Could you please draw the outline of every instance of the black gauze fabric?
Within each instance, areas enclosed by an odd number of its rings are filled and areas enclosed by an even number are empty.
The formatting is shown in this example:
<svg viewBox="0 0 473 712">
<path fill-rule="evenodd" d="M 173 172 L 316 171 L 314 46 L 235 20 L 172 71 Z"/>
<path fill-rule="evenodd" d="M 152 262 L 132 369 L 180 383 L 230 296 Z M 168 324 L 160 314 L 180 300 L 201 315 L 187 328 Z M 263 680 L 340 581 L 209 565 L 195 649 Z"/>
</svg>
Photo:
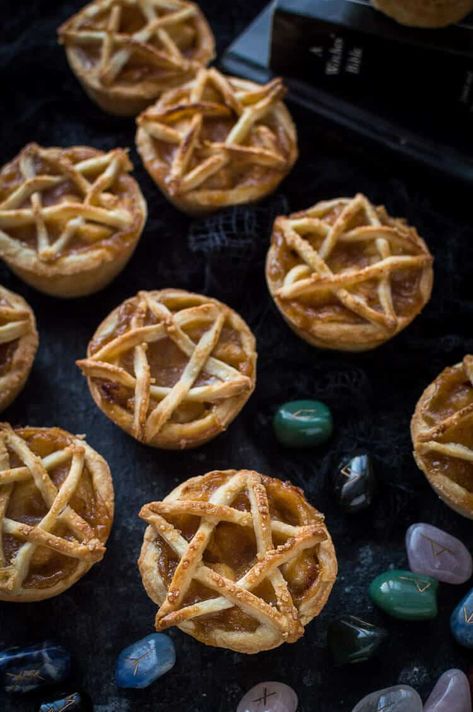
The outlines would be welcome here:
<svg viewBox="0 0 473 712">
<path fill-rule="evenodd" d="M 229 294 L 238 294 L 240 286 L 254 277 L 255 270 L 261 273 L 273 224 L 276 216 L 289 213 L 288 201 L 283 194 L 277 194 L 256 205 L 242 205 L 231 207 L 192 222 L 189 230 L 188 241 L 190 252 L 202 256 L 205 272 L 204 292 L 224 297 Z"/>
</svg>

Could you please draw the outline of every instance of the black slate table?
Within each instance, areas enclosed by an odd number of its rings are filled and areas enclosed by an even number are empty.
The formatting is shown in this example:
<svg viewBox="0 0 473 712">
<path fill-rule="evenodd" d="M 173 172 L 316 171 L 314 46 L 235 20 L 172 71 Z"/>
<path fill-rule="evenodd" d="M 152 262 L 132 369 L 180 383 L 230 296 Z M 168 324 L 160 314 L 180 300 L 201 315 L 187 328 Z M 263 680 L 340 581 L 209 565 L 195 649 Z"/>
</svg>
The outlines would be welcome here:
<svg viewBox="0 0 473 712">
<path fill-rule="evenodd" d="M 62 596 L 37 604 L 0 604 L 0 642 L 2 646 L 53 637 L 63 642 L 73 653 L 75 664 L 69 691 L 79 687 L 91 696 L 96 712 L 233 712 L 243 692 L 260 680 L 281 680 L 294 687 L 300 698 L 300 712 L 349 712 L 358 699 L 372 690 L 400 682 L 413 685 L 425 697 L 442 671 L 455 666 L 467 670 L 473 655 L 455 644 L 449 633 L 449 613 L 469 586 L 440 586 L 438 619 L 427 623 L 404 623 L 388 619 L 371 605 L 366 590 L 373 577 L 390 566 L 405 567 L 404 533 L 410 523 L 421 520 L 443 527 L 472 546 L 473 534 L 470 522 L 453 513 L 436 498 L 412 459 L 409 420 L 420 393 L 443 367 L 456 363 L 473 348 L 471 197 L 466 188 L 430 175 L 316 123 L 311 113 L 293 108 L 300 139 L 300 160 L 281 188 L 293 210 L 302 209 L 320 199 L 362 191 L 415 224 L 435 255 L 435 281 L 432 299 L 420 317 L 402 334 L 374 352 L 356 355 L 319 351 L 308 346 L 289 331 L 272 305 L 264 283 L 262 258 L 268 237 L 262 234 L 260 256 L 250 260 L 224 255 L 210 262 L 190 254 L 187 238 L 190 221 L 167 203 L 147 176 L 134 149 L 134 121 L 108 117 L 87 99 L 69 70 L 55 36 L 55 28 L 81 5 L 81 1 L 33 0 L 27 3 L 4 0 L 0 70 L 2 97 L 0 160 L 6 163 L 29 140 L 48 145 L 88 144 L 102 148 L 130 146 L 136 174 L 148 202 L 149 219 L 138 249 L 126 270 L 101 294 L 73 301 L 62 301 L 36 293 L 0 266 L 0 282 L 26 297 L 37 314 L 41 345 L 30 379 L 23 393 L 2 417 L 15 424 L 58 426 L 87 435 L 87 439 L 111 464 L 116 490 L 116 519 L 105 560 Z M 304 488 L 309 498 L 326 516 L 339 555 L 340 575 L 327 607 L 298 643 L 251 657 L 204 646 L 178 631 L 171 631 L 178 654 L 175 668 L 149 688 L 138 692 L 117 690 L 113 677 L 114 661 L 121 648 L 153 631 L 154 606 L 143 591 L 136 564 L 144 527 L 136 515 L 143 503 L 160 498 L 184 478 L 218 468 L 247 467 L 290 480 Z M 103 416 L 93 403 L 84 380 L 74 363 L 84 352 L 95 327 L 112 308 L 139 289 L 153 289 L 169 286 L 209 292 L 239 310 L 256 334 L 259 356 L 258 382 L 254 395 L 228 432 L 197 451 L 171 453 L 147 448 L 129 438 Z M 287 451 L 275 442 L 270 419 L 279 402 L 307 396 L 324 400 L 333 410 L 336 430 L 328 445 L 309 451 Z M 391 640 L 372 662 L 349 668 L 335 669 L 325 645 L 327 624 L 333 616 L 352 613 L 386 626 Z M 331 500 L 330 479 L 340 458 L 356 447 L 368 448 L 374 456 L 380 487 L 372 510 L 352 518 L 340 512 Z M 201 1 L 215 32 L 220 52 L 264 4 L 264 0 Z M 41 696 L 11 699 L 0 694 L 0 711 L 23 712 L 36 709 Z"/>
</svg>

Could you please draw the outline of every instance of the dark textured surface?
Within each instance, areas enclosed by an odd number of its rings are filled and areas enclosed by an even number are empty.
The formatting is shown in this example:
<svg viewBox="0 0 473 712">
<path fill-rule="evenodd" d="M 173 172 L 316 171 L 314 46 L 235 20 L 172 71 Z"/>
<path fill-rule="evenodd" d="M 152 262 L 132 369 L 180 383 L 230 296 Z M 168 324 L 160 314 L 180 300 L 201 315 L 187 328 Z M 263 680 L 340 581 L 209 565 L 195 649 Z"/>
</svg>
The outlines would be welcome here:
<svg viewBox="0 0 473 712">
<path fill-rule="evenodd" d="M 109 460 L 114 477 L 117 505 L 115 525 L 104 561 L 64 595 L 46 602 L 26 605 L 0 603 L 0 645 L 56 637 L 70 648 L 75 658 L 75 686 L 80 686 L 93 698 L 97 712 L 139 710 L 145 712 L 233 712 L 242 693 L 259 680 L 282 680 L 298 690 L 301 712 L 348 712 L 359 698 L 373 689 L 401 682 L 413 684 L 425 699 L 439 674 L 452 665 L 467 669 L 473 655 L 455 645 L 448 630 L 448 614 L 469 586 L 440 586 L 440 616 L 430 623 L 403 623 L 385 618 L 368 600 L 367 587 L 372 578 L 390 565 L 407 566 L 403 542 L 406 526 L 421 519 L 445 528 L 472 546 L 472 524 L 453 513 L 437 500 L 412 460 L 408 425 L 417 398 L 439 370 L 473 351 L 471 269 L 473 252 L 468 194 L 453 184 L 436 183 L 425 174 L 357 146 L 357 142 L 317 128 L 311 115 L 299 110 L 294 112 L 300 135 L 301 159 L 282 189 L 293 209 L 302 209 L 319 199 L 362 191 L 416 225 L 436 256 L 433 300 L 413 325 L 388 345 L 365 355 L 326 353 L 310 348 L 287 329 L 271 304 L 264 283 L 260 248 L 249 260 L 229 254 L 210 259 L 187 248 L 188 220 L 165 202 L 150 181 L 132 149 L 135 172 L 149 203 L 149 220 L 137 252 L 123 274 L 100 295 L 71 302 L 56 300 L 34 292 L 0 267 L 0 282 L 24 295 L 36 311 L 42 345 L 26 390 L 3 416 L 14 424 L 55 425 L 87 435 L 89 443 Z M 161 497 L 182 479 L 219 467 L 250 467 L 296 482 L 326 516 L 340 557 L 340 575 L 329 604 L 300 642 L 252 658 L 206 647 L 179 632 L 170 632 L 177 645 L 177 666 L 153 686 L 141 692 L 119 692 L 112 681 L 115 656 L 125 646 L 152 631 L 154 608 L 142 589 L 136 565 L 144 527 L 136 515 L 142 503 Z M 149 289 L 169 286 L 204 290 L 238 308 L 256 333 L 259 355 L 259 377 L 255 394 L 228 432 L 197 452 L 167 453 L 143 447 L 117 429 L 94 405 L 74 360 L 82 356 L 97 324 L 114 306 L 141 288 Z M 107 149 L 116 145 L 133 146 L 133 121 L 110 118 L 89 102 L 70 73 L 55 39 L 55 28 L 81 2 L 2 2 L 5 39 L 0 50 L 0 78 L 2 102 L 0 157 L 2 163 L 14 156 L 24 143 L 33 139 L 45 145 L 83 143 Z M 275 443 L 270 420 L 277 405 L 286 400 L 306 397 L 324 400 L 333 408 L 336 432 L 329 443 L 313 451 L 286 451 Z M 367 617 L 388 629 L 391 638 L 375 661 L 351 668 L 335 669 L 324 645 L 328 620 L 345 612 Z M 358 447 L 372 451 L 381 488 L 372 510 L 354 517 L 343 514 L 333 504 L 329 480 L 342 455 Z M 264 3 L 209 0 L 201 2 L 216 33 L 220 51 Z M 37 699 L 8 700 L 0 695 L 0 711 L 23 712 L 36 709 Z"/>
</svg>

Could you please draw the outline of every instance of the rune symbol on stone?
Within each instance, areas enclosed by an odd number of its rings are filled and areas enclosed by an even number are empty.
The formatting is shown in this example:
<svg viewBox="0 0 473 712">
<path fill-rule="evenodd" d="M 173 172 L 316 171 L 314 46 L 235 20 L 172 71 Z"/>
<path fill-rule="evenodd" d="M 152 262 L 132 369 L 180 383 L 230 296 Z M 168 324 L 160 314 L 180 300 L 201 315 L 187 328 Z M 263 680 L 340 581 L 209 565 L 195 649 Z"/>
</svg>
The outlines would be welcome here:
<svg viewBox="0 0 473 712">
<path fill-rule="evenodd" d="M 266 704 L 268 700 L 269 697 L 273 696 L 277 693 L 275 692 L 269 692 L 267 688 L 265 686 L 263 696 L 254 700 L 253 701 L 257 703 L 261 703 Z"/>
</svg>

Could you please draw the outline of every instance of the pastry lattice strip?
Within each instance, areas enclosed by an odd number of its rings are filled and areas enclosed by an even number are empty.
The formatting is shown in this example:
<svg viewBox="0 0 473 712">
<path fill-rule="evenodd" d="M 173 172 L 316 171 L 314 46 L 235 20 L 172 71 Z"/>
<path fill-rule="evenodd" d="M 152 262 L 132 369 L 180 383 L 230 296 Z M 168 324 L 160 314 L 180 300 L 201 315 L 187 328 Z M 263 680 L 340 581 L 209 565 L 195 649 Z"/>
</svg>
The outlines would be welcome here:
<svg viewBox="0 0 473 712">
<path fill-rule="evenodd" d="M 172 418 L 173 414 L 181 404 L 189 402 L 212 403 L 251 390 L 251 380 L 223 361 L 211 355 L 217 344 L 226 318 L 226 310 L 213 303 L 186 308 L 174 314 L 164 304 L 145 292 L 140 292 L 130 330 L 112 339 L 89 358 L 76 362 L 88 378 L 100 378 L 116 382 L 129 389 L 133 399 L 133 423 L 134 435 L 139 439 L 152 439 Z M 147 345 L 158 342 L 168 337 L 189 359 L 178 380 L 172 387 L 161 386 L 153 382 L 147 356 Z M 182 330 L 188 324 L 197 322 L 205 323 L 206 328 L 197 344 Z M 116 363 L 130 350 L 133 354 L 134 375 Z M 212 382 L 202 386 L 196 386 L 195 382 L 204 370 L 212 378 Z M 147 311 L 159 321 L 155 324 L 142 325 Z"/>
<path fill-rule="evenodd" d="M 473 448 L 466 446 L 466 445 L 448 440 L 449 431 L 462 425 L 466 426 L 470 429 L 473 428 L 473 403 L 470 403 L 451 415 L 436 423 L 434 427 L 421 432 L 417 436 L 417 447 L 422 453 L 433 452 L 468 462 L 473 464 Z M 473 356 L 468 355 L 463 358 L 463 369 L 473 389 Z"/>
<path fill-rule="evenodd" d="M 140 54 L 144 56 L 147 63 L 173 71 L 186 72 L 193 66 L 193 62 L 184 56 L 169 31 L 197 15 L 197 8 L 189 3 L 178 0 L 110 0 L 97 6 L 93 5 L 83 10 L 83 17 L 91 23 L 92 27 L 81 27 L 80 23 L 75 29 L 65 29 L 61 31 L 61 37 L 78 45 L 100 45 L 100 58 L 95 71 L 103 84 L 108 85 L 113 83 L 133 55 Z M 126 6 L 138 8 L 143 16 L 144 25 L 134 33 L 120 32 L 123 10 Z M 107 13 L 105 29 L 93 28 L 93 24 L 98 14 L 103 12 Z M 153 42 L 158 42 L 158 48 Z"/>
<path fill-rule="evenodd" d="M 41 459 L 31 451 L 26 442 L 6 424 L 1 424 L 0 429 L 0 587 L 12 593 L 20 593 L 28 574 L 31 560 L 39 546 L 53 550 L 62 555 L 87 562 L 100 560 L 103 556 L 105 549 L 90 526 L 69 504 L 82 477 L 85 463 L 85 449 L 78 441 Z M 38 524 L 32 525 L 16 521 L 6 516 L 10 499 L 14 494 L 14 484 L 32 479 L 48 510 Z M 6 561 L 3 540 L 5 534 L 23 542 L 10 562 Z M 69 462 L 69 470 L 59 489 L 50 478 L 49 470 Z M 52 532 L 58 523 L 66 527 L 68 532 L 67 536 L 57 536 Z M 10 455 L 12 451 L 23 464 L 20 466 L 10 467 Z"/>
<path fill-rule="evenodd" d="M 30 144 L 20 155 L 20 170 L 24 181 L 0 205 L 0 232 L 8 239 L 7 229 L 35 225 L 37 234 L 37 250 L 39 259 L 52 260 L 67 247 L 77 234 L 90 245 L 109 235 L 112 229 L 125 229 L 134 219 L 129 211 L 117 206 L 117 198 L 109 190 L 121 172 L 130 171 L 132 167 L 125 151 L 118 149 L 74 164 L 66 157 L 61 149 L 44 149 L 35 144 Z M 44 206 L 41 194 L 66 182 L 70 182 L 80 197 L 67 195 L 58 204 Z M 36 163 L 38 158 L 43 161 L 54 174 L 37 174 Z M 59 226 L 60 234 L 54 239 L 53 231 Z M 87 177 L 90 173 L 98 174 L 92 182 Z M 26 201 L 30 201 L 28 207 L 22 207 Z"/>
<path fill-rule="evenodd" d="M 14 307 L 10 305 L 0 305 L 0 345 L 9 343 L 20 338 L 29 332 L 31 328 L 30 314 L 27 310 Z"/>
<path fill-rule="evenodd" d="M 139 125 L 153 137 L 162 141 L 178 145 L 170 167 L 167 182 L 171 194 L 184 193 L 196 189 L 212 176 L 223 170 L 235 157 L 250 164 L 278 167 L 286 166 L 286 159 L 278 152 L 276 135 L 268 126 L 254 126 L 272 111 L 286 93 L 281 79 L 276 78 L 256 91 L 237 91 L 224 75 L 213 68 L 199 70 L 194 81 L 187 101 L 180 99 L 178 106 L 166 107 L 161 111 L 155 107 L 144 112 L 138 119 Z M 236 121 L 223 141 L 212 142 L 201 138 L 205 117 L 230 117 L 236 114 Z M 208 84 L 219 94 L 220 100 L 216 102 L 206 101 L 203 97 Z M 197 150 L 198 152 L 197 165 L 190 167 Z M 250 138 L 253 128 L 255 133 Z"/>
<path fill-rule="evenodd" d="M 352 199 L 343 199 L 324 202 L 306 211 L 304 217 L 280 218 L 280 224 L 284 239 L 290 249 L 296 252 L 301 262 L 286 273 L 282 287 L 276 292 L 279 298 L 288 300 L 329 290 L 333 293 L 345 308 L 371 323 L 390 331 L 396 329 L 397 319 L 393 304 L 391 280 L 391 273 L 401 269 L 422 267 L 430 261 L 430 256 L 422 254 L 392 255 L 391 246 L 401 244 L 410 253 L 413 248 L 407 233 L 382 224 L 375 210 L 365 196 L 358 194 Z M 379 257 L 378 261 L 361 268 L 334 273 L 326 262 L 338 243 L 350 244 L 374 242 Z M 352 291 L 358 285 L 373 279 L 378 279 L 378 295 L 381 311 L 372 307 L 364 297 Z M 368 225 L 350 229 L 350 225 L 360 211 L 364 212 Z M 310 242 L 302 237 L 301 233 L 323 237 L 318 249 L 314 248 Z M 342 210 L 333 224 L 324 221 L 324 217 L 338 207 Z"/>
<path fill-rule="evenodd" d="M 244 471 L 234 475 L 212 494 L 208 502 L 198 502 L 182 499 L 151 503 L 142 508 L 140 516 L 149 523 L 179 557 L 180 561 L 175 571 L 166 596 L 156 616 L 156 628 L 160 630 L 207 615 L 211 615 L 235 606 L 284 639 L 290 641 L 298 639 L 304 630 L 281 569 L 283 565 L 293 559 L 301 552 L 322 542 L 326 537 L 322 517 L 319 524 L 295 526 L 271 520 L 266 489 L 259 475 L 253 472 Z M 230 522 L 254 529 L 257 551 L 256 561 L 238 581 L 232 581 L 203 563 L 203 556 L 216 526 L 223 521 Z M 187 541 L 165 517 L 184 514 L 202 517 L 200 524 L 191 540 Z M 193 579 L 219 594 L 218 597 L 181 607 Z M 276 605 L 271 605 L 251 591 L 267 579 L 271 582 L 276 598 Z M 250 503 L 250 512 L 244 512 L 230 507 L 232 502 L 241 492 L 246 492 Z M 284 543 L 275 548 L 272 538 L 273 532 L 288 537 Z"/>
</svg>

